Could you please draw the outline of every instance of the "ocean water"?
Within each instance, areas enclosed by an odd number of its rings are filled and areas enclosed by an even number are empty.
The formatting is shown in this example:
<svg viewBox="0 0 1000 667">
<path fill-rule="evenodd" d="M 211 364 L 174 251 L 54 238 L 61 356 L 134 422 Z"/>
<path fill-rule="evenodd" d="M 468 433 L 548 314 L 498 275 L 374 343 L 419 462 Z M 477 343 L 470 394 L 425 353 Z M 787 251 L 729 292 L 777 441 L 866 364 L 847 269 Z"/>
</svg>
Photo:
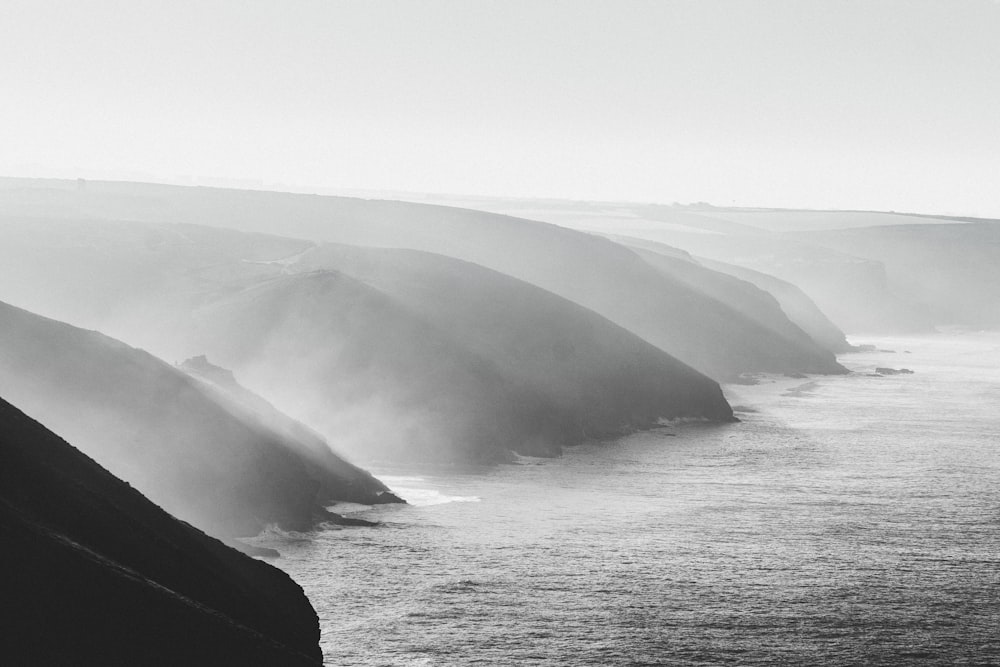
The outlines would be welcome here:
<svg viewBox="0 0 1000 667">
<path fill-rule="evenodd" d="M 955 333 L 920 338 L 858 338 L 888 351 L 843 355 L 852 376 L 764 379 L 758 385 L 725 387 L 742 423 L 721 426 L 680 425 L 574 448 L 557 460 L 524 459 L 516 465 L 464 470 L 375 470 L 412 503 L 406 507 L 345 508 L 384 523 L 380 528 L 329 529 L 302 535 L 266 533 L 257 542 L 281 551 L 274 562 L 301 583 L 319 613 L 327 665 L 1000 664 L 1000 333 Z M 871 377 L 876 366 L 911 368 L 914 374 Z"/>
</svg>

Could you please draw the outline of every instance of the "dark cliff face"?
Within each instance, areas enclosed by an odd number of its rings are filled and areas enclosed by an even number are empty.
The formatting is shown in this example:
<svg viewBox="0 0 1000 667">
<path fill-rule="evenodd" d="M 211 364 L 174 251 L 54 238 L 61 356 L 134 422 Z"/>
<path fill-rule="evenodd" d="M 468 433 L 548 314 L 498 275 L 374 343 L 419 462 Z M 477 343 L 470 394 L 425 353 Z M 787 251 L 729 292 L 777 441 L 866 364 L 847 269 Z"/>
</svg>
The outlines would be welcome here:
<svg viewBox="0 0 1000 667">
<path fill-rule="evenodd" d="M 0 303 L 0 393 L 29 411 L 170 512 L 217 536 L 256 535 L 268 522 L 303 531 L 325 516 L 322 503 L 336 499 L 340 477 L 347 476 L 353 484 L 340 500 L 374 500 L 386 488 L 368 474 L 347 465 L 331 472 L 303 456 L 299 444 L 250 415 L 237 413 L 209 395 L 199 382 L 151 355 L 95 332 L 83 330 Z"/>
<path fill-rule="evenodd" d="M 300 587 L 281 571 L 239 553 L 169 514 L 34 420 L 0 398 L 0 583 L 5 619 L 0 639 L 0 661 L 10 665 L 321 665 L 318 619 Z"/>
</svg>

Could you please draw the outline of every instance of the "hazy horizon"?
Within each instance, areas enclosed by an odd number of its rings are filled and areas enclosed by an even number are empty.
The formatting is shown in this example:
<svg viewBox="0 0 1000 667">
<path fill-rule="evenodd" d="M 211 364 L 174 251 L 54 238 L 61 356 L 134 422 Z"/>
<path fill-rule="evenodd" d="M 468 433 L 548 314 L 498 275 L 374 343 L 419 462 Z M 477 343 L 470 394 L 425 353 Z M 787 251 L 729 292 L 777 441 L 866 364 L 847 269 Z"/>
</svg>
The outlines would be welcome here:
<svg viewBox="0 0 1000 667">
<path fill-rule="evenodd" d="M 0 75 L 11 103 L 0 109 L 0 175 L 105 179 L 301 190 L 397 192 L 662 203 L 704 201 L 720 206 L 902 211 L 1000 218 L 993 175 L 1000 172 L 1000 88 L 995 84 L 1000 58 L 1000 4 L 992 0 L 851 2 L 797 1 L 611 2 L 300 2 L 292 4 L 53 2 L 10 2 L 0 30 Z"/>
</svg>

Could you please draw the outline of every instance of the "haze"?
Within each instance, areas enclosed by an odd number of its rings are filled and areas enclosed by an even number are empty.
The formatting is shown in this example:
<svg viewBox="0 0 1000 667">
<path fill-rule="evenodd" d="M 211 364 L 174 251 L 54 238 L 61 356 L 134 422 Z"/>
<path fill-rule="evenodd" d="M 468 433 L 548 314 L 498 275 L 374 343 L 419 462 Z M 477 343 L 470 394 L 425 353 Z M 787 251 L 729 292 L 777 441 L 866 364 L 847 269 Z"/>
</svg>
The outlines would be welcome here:
<svg viewBox="0 0 1000 667">
<path fill-rule="evenodd" d="M 667 202 L 707 201 L 725 205 L 900 210 L 998 217 L 994 175 L 1000 172 L 1000 89 L 1000 4 L 984 0 L 849 2 L 788 1 L 542 2 L 366 2 L 308 1 L 276 3 L 31 2 L 5 2 L 0 29 L 0 147 L 0 175 L 82 177 L 300 190 L 364 189 Z"/>
</svg>

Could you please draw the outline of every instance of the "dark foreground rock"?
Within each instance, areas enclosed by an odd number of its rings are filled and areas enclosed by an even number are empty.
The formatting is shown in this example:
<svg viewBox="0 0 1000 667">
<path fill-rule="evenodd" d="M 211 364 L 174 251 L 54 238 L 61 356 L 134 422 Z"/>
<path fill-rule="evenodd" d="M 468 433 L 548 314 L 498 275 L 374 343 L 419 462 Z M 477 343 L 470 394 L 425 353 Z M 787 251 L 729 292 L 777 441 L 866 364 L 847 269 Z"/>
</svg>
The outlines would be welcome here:
<svg viewBox="0 0 1000 667">
<path fill-rule="evenodd" d="M 320 665 L 318 618 L 300 587 L 281 571 L 242 554 L 173 517 L 31 418 L 0 398 L 0 534 L 4 535 L 0 558 L 0 589 L 6 618 L 0 638 L 0 660 L 7 665 Z"/>
</svg>

